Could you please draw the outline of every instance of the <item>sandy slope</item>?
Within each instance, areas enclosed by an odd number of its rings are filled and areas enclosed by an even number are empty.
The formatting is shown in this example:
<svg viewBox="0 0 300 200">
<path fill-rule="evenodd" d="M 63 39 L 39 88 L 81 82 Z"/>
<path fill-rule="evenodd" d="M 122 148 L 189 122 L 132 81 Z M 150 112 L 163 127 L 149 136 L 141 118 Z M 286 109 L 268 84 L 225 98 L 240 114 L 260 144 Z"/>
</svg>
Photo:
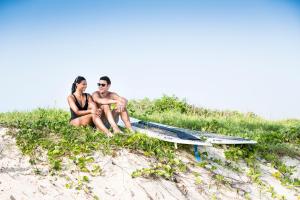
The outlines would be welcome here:
<svg viewBox="0 0 300 200">
<path fill-rule="evenodd" d="M 257 185 L 251 183 L 248 177 L 243 173 L 237 173 L 216 164 L 217 168 L 213 173 L 205 168 L 195 167 L 193 157 L 191 154 L 184 152 L 178 152 L 178 156 L 189 166 L 190 173 L 179 174 L 176 178 L 177 183 L 159 179 L 131 178 L 131 174 L 134 170 L 149 166 L 152 161 L 144 156 L 137 153 L 132 153 L 125 149 L 118 152 L 114 157 L 110 156 L 104 156 L 98 152 L 93 155 L 95 162 L 101 166 L 102 172 L 100 176 L 92 176 L 78 171 L 73 163 L 69 160 L 65 160 L 65 169 L 58 175 L 53 176 L 49 175 L 47 162 L 43 162 L 35 166 L 29 165 L 29 158 L 22 155 L 15 143 L 15 139 L 5 133 L 7 130 L 2 128 L 0 131 L 0 200 L 43 199 L 53 199 L 57 200 L 78 199 L 93 199 L 95 194 L 101 199 L 165 199 L 169 200 L 176 199 L 226 199 L 230 200 L 237 199 L 245 199 L 245 191 L 253 199 L 273 199 L 269 193 L 264 191 L 260 191 Z M 299 192 L 294 189 L 289 189 L 281 185 L 279 181 L 274 178 L 270 175 L 273 169 L 270 166 L 262 164 L 263 175 L 262 179 L 272 185 L 276 189 L 277 193 L 285 195 L 287 199 L 297 199 Z M 209 155 L 224 160 L 222 150 L 211 148 L 201 150 L 209 152 Z M 231 183 L 226 185 L 219 184 L 212 177 L 217 174 L 221 174 Z M 89 183 L 83 183 L 82 190 L 76 190 L 75 187 L 85 175 L 89 177 Z M 298 166 L 299 171 L 299 160 L 285 158 L 289 162 Z M 195 173 L 198 172 L 201 183 L 195 184 Z M 66 189 L 66 184 L 74 185 L 71 189 Z M 241 162 L 242 169 L 246 171 L 247 169 Z M 39 176 L 35 173 L 36 169 L 40 170 Z M 41 159 L 47 160 L 44 154 Z"/>
</svg>

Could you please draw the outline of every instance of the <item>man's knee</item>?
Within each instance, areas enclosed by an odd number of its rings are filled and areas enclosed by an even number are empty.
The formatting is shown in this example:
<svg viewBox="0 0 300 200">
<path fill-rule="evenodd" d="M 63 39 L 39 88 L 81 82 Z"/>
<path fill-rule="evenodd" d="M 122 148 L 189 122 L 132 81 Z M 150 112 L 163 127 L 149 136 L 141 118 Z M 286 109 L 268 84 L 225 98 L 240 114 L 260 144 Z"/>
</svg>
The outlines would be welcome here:
<svg viewBox="0 0 300 200">
<path fill-rule="evenodd" d="M 108 105 L 101 105 L 100 109 L 101 108 L 103 110 L 109 110 L 110 108 L 110 106 Z"/>
</svg>

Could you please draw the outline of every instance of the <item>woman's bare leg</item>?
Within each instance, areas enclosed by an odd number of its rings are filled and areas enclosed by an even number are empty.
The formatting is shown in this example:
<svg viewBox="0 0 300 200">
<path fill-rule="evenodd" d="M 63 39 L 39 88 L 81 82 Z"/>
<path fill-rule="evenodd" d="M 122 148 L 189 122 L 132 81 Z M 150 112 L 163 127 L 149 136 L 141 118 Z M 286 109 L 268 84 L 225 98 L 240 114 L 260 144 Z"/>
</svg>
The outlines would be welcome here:
<svg viewBox="0 0 300 200">
<path fill-rule="evenodd" d="M 108 137 L 109 137 L 113 136 L 111 132 L 106 128 L 99 117 L 100 116 L 98 116 L 94 114 L 87 114 L 89 115 L 82 116 L 77 118 L 70 121 L 70 124 L 77 127 L 82 126 L 90 125 L 90 124 L 94 123 L 97 129 L 98 130 L 105 133 Z"/>
<path fill-rule="evenodd" d="M 91 124 L 92 120 L 92 114 L 87 114 L 89 115 L 85 115 L 74 119 L 70 121 L 70 124 L 77 127 L 81 126 L 85 126 Z"/>
</svg>

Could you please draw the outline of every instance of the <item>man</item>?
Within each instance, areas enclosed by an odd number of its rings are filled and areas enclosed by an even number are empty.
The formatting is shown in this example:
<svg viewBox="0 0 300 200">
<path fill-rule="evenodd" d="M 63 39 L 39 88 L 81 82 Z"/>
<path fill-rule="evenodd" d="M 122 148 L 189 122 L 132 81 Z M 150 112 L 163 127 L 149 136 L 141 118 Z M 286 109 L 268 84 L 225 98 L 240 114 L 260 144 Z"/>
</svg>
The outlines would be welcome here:
<svg viewBox="0 0 300 200">
<path fill-rule="evenodd" d="M 104 115 L 101 115 L 101 118 L 106 126 L 109 128 L 109 124 L 113 129 L 113 132 L 116 133 L 121 132 L 121 131 L 117 125 L 118 119 L 119 121 L 119 116 L 120 116 L 125 125 L 125 127 L 131 131 L 133 131 L 130 121 L 128 113 L 126 108 L 127 102 L 125 98 L 120 96 L 116 93 L 108 91 L 111 85 L 110 77 L 104 76 L 102 77 L 101 77 L 98 83 L 98 91 L 95 91 L 92 96 L 94 100 L 98 107 L 102 109 L 104 111 Z M 115 108 L 111 109 L 111 104 L 115 104 Z"/>
</svg>

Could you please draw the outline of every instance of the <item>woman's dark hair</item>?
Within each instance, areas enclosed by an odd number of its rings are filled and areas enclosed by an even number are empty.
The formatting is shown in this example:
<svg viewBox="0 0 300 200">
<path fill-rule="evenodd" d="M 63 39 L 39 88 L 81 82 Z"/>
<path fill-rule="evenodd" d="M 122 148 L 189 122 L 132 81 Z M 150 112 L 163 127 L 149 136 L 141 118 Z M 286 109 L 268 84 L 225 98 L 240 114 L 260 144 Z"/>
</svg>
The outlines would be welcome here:
<svg viewBox="0 0 300 200">
<path fill-rule="evenodd" d="M 80 82 L 87 79 L 85 79 L 85 78 L 81 76 L 77 76 L 77 77 L 74 81 L 72 85 L 71 92 L 72 95 L 76 90 L 76 84 L 82 83 Z"/>
<path fill-rule="evenodd" d="M 103 80 L 106 81 L 109 86 L 111 83 L 111 81 L 109 77 L 107 76 L 103 76 L 99 78 L 101 79 L 99 80 Z"/>
</svg>

